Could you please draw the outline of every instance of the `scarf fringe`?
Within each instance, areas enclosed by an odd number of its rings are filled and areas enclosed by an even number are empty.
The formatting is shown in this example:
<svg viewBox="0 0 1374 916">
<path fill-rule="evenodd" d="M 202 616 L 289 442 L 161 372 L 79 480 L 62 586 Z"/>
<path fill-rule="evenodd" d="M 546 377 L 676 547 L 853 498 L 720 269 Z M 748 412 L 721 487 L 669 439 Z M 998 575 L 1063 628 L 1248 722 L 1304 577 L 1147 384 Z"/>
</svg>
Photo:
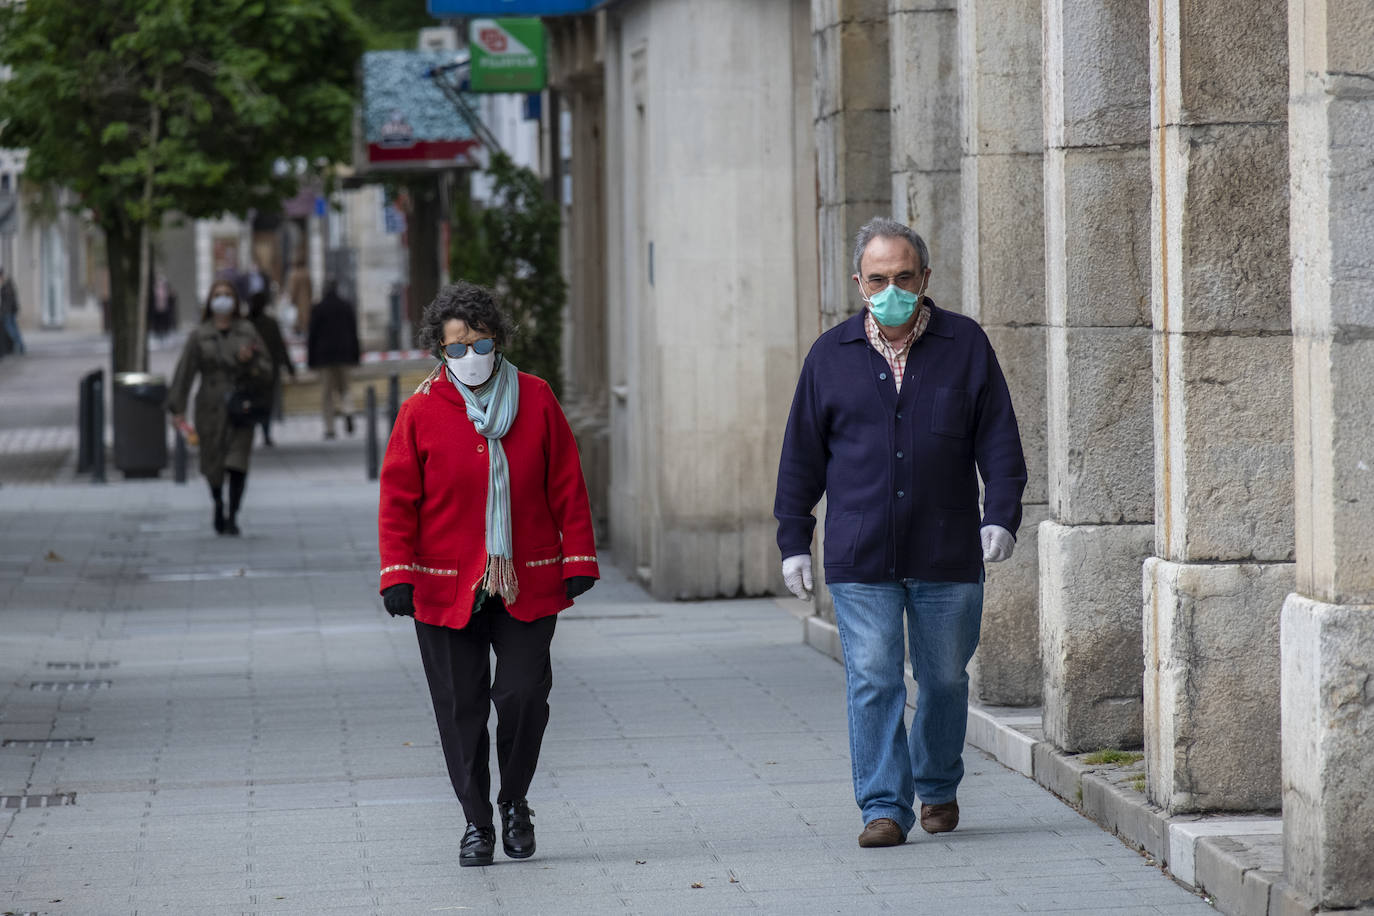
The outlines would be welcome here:
<svg viewBox="0 0 1374 916">
<path fill-rule="evenodd" d="M 519 588 L 515 565 L 511 557 L 489 555 L 483 577 L 474 589 L 480 586 L 490 594 L 499 596 L 508 605 L 515 602 L 519 593 Z"/>
</svg>

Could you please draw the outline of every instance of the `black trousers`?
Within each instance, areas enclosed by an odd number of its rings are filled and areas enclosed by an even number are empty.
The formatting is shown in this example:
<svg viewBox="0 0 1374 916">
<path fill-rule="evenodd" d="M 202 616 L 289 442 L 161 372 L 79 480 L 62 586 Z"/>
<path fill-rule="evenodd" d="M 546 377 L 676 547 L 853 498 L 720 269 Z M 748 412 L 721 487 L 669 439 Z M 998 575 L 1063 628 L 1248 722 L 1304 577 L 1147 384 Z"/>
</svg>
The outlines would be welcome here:
<svg viewBox="0 0 1374 916">
<path fill-rule="evenodd" d="M 556 614 L 528 623 L 512 618 L 498 599 L 490 599 L 462 630 L 415 622 L 420 651 L 434 708 L 441 744 L 453 787 L 468 822 L 482 827 L 493 823 L 490 787 L 488 718 L 493 703 L 497 714 L 497 756 L 500 778 L 499 802 L 524 799 L 534 775 L 549 714 L 548 699 L 552 684 L 550 647 L 556 624 Z M 490 653 L 494 650 L 497 661 L 494 680 L 491 675 Z"/>
</svg>

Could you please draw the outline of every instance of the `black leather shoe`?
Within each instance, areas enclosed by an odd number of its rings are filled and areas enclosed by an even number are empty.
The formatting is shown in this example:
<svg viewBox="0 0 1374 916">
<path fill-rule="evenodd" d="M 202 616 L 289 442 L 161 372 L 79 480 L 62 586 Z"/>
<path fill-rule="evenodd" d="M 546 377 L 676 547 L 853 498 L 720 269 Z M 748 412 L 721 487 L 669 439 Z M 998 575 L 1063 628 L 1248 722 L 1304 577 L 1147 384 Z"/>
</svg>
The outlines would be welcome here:
<svg viewBox="0 0 1374 916">
<path fill-rule="evenodd" d="M 492 864 L 494 856 L 495 835 L 493 826 L 478 827 L 469 823 L 466 828 L 460 849 L 460 866 L 486 866 Z"/>
<path fill-rule="evenodd" d="M 525 798 L 516 801 L 498 802 L 503 828 L 502 835 L 504 852 L 509 858 L 524 859 L 533 855 L 536 847 L 534 829 L 531 818 L 534 812 L 529 808 Z"/>
</svg>

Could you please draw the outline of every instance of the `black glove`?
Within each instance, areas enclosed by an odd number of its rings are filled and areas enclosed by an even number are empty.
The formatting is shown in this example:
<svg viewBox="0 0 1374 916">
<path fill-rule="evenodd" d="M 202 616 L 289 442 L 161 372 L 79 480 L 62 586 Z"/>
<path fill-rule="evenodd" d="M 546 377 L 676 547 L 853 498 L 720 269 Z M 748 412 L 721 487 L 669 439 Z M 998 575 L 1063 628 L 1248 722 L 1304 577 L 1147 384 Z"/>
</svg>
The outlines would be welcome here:
<svg viewBox="0 0 1374 916">
<path fill-rule="evenodd" d="M 569 600 L 574 599 L 586 592 L 595 584 L 596 578 L 588 576 L 575 576 L 565 579 L 566 596 Z"/>
<path fill-rule="evenodd" d="M 381 591 L 386 611 L 392 616 L 405 616 L 414 617 L 415 609 L 413 601 L 413 585 L 408 583 L 401 583 L 389 587 Z"/>
</svg>

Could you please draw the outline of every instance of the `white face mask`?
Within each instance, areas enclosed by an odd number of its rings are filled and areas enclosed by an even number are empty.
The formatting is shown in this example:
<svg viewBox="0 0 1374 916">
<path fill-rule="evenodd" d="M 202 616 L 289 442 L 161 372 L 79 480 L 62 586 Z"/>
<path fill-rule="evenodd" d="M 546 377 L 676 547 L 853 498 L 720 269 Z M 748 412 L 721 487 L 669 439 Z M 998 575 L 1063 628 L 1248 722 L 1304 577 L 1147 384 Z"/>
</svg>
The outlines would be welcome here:
<svg viewBox="0 0 1374 916">
<path fill-rule="evenodd" d="M 216 296 L 210 300 L 210 308 L 213 314 L 218 315 L 225 315 L 231 313 L 234 309 L 234 299 L 229 296 Z"/>
<path fill-rule="evenodd" d="M 450 371 L 459 382 L 471 388 L 478 387 L 487 381 L 493 373 L 496 357 L 496 351 L 485 354 L 477 354 L 475 350 L 469 347 L 466 353 L 460 358 L 445 357 L 445 361 Z"/>
</svg>

